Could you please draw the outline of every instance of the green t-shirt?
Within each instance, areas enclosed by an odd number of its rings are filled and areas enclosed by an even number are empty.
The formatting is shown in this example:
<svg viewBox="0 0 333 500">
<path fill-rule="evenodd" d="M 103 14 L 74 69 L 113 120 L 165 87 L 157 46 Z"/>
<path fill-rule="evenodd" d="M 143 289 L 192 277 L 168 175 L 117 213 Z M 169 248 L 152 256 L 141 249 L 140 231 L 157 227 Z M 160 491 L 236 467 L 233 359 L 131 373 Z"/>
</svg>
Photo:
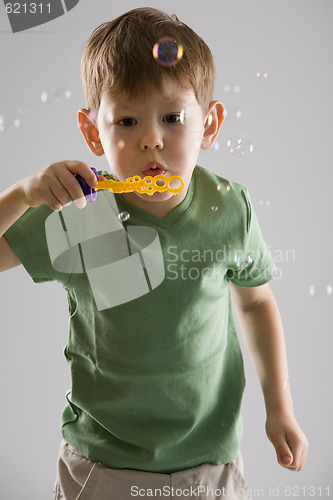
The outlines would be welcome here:
<svg viewBox="0 0 333 500">
<path fill-rule="evenodd" d="M 274 276 L 275 268 L 268 248 L 263 239 L 246 189 L 196 166 L 185 200 L 164 218 L 159 218 L 126 202 L 122 196 L 105 191 L 98 194 L 99 204 L 88 204 L 84 210 L 78 210 L 74 204 L 64 209 L 61 215 L 54 213 L 45 205 L 29 209 L 5 234 L 22 263 L 35 282 L 58 281 L 67 291 L 70 315 L 69 339 L 65 351 L 71 373 L 72 386 L 67 395 L 68 404 L 63 412 L 62 431 L 65 440 L 85 456 L 113 468 L 127 468 L 166 473 L 193 467 L 203 463 L 228 463 L 237 457 L 242 431 L 240 411 L 245 381 L 242 359 L 230 297 L 229 280 L 240 286 L 251 287 L 264 284 Z"/>
</svg>

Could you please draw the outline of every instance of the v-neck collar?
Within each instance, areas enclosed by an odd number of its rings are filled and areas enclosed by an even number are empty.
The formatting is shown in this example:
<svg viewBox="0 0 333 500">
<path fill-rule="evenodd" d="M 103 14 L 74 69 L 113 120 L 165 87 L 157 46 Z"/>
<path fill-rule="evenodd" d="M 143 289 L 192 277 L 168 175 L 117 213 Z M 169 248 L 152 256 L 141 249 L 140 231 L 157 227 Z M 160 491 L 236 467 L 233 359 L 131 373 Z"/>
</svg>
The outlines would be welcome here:
<svg viewBox="0 0 333 500">
<path fill-rule="evenodd" d="M 196 169 L 194 169 L 187 193 L 183 201 L 173 209 L 164 217 L 157 216 L 143 209 L 137 207 L 130 203 L 120 194 L 115 194 L 115 198 L 120 212 L 128 212 L 132 218 L 133 216 L 138 220 L 157 226 L 166 228 L 171 226 L 181 219 L 189 209 L 193 201 L 196 187 Z"/>
</svg>

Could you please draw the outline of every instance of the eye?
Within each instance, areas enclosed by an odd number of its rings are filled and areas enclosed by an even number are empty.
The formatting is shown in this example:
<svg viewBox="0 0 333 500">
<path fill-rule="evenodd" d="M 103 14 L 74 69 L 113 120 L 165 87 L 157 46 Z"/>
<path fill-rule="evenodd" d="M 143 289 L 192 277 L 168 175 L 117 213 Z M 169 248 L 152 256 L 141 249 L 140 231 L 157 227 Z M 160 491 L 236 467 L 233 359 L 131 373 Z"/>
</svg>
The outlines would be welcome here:
<svg viewBox="0 0 333 500">
<path fill-rule="evenodd" d="M 124 127 L 130 127 L 138 123 L 137 122 L 134 118 L 127 117 L 129 118 L 124 118 L 120 120 L 117 121 L 117 124 Z"/>
<path fill-rule="evenodd" d="M 174 124 L 181 123 L 180 114 L 181 113 L 173 113 L 166 115 L 163 119 L 163 121 L 169 124 Z"/>
</svg>

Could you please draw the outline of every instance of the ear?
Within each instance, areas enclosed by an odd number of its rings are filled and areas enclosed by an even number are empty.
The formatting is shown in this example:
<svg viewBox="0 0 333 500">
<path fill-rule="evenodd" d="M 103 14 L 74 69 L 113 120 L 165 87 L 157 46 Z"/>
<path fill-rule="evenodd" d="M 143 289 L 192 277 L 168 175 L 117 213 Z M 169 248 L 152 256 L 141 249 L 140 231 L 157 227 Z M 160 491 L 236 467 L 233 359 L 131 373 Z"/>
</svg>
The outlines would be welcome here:
<svg viewBox="0 0 333 500">
<path fill-rule="evenodd" d="M 211 148 L 215 142 L 224 119 L 224 107 L 221 102 L 217 101 L 212 101 L 209 106 L 205 123 L 204 127 L 204 131 L 203 138 L 201 144 L 201 149 L 206 150 Z"/>
<path fill-rule="evenodd" d="M 81 131 L 90 150 L 97 156 L 101 156 L 105 153 L 100 139 L 98 129 L 95 124 L 95 120 L 92 112 L 87 109 L 83 108 L 78 111 L 78 124 Z"/>
</svg>

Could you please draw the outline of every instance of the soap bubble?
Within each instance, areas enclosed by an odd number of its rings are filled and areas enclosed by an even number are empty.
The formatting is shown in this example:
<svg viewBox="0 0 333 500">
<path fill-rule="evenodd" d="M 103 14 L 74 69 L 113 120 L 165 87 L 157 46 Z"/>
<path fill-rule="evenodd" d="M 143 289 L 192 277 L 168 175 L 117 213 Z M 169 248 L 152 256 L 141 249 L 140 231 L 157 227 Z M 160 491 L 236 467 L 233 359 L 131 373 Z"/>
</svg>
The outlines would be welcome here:
<svg viewBox="0 0 333 500">
<path fill-rule="evenodd" d="M 252 265 L 254 261 L 253 257 L 250 255 L 245 255 L 241 253 L 237 254 L 236 254 L 234 258 L 234 261 L 237 267 L 240 271 L 247 269 L 252 266 Z"/>
<path fill-rule="evenodd" d="M 118 218 L 121 222 L 125 222 L 130 218 L 130 214 L 128 212 L 124 211 L 125 212 L 122 212 L 118 214 Z"/>
<path fill-rule="evenodd" d="M 88 116 L 90 121 L 94 123 L 96 119 L 96 117 L 97 115 L 95 110 L 89 110 Z"/>
<path fill-rule="evenodd" d="M 217 191 L 224 193 L 226 192 L 228 193 L 230 191 L 231 187 L 229 184 L 225 185 L 226 184 L 218 184 L 217 187 Z"/>
<path fill-rule="evenodd" d="M 204 126 L 204 118 L 201 106 L 197 103 L 194 103 L 181 110 L 180 116 L 180 120 L 181 124 L 185 126 L 189 130 L 193 132 L 199 132 L 203 130 Z"/>
<path fill-rule="evenodd" d="M 265 78 L 265 80 L 268 76 L 268 73 L 267 72 L 263 73 L 257 72 L 256 76 L 258 77 L 256 78 Z"/>
<path fill-rule="evenodd" d="M 241 110 L 236 106 L 227 106 L 225 110 L 224 111 L 224 116 L 228 121 L 241 118 L 242 114 Z"/>
<path fill-rule="evenodd" d="M 53 88 L 50 90 L 44 90 L 41 95 L 41 101 L 45 104 L 49 104 L 60 103 L 66 100 L 71 98 L 71 92 L 69 89 L 61 88 Z"/>
<path fill-rule="evenodd" d="M 0 132 L 5 132 L 18 129 L 21 123 L 21 121 L 18 115 L 6 114 L 0 114 Z"/>
<path fill-rule="evenodd" d="M 106 115 L 106 122 L 110 124 L 113 124 L 114 120 L 114 113 L 112 111 L 108 111 Z M 94 119 L 90 121 L 94 121 L 96 117 L 96 115 L 94 115 Z M 92 112 L 91 110 L 90 113 Z"/>
<path fill-rule="evenodd" d="M 265 206 L 267 207 L 271 205 L 271 202 L 268 200 L 259 200 L 259 205 L 261 206 Z"/>
<path fill-rule="evenodd" d="M 160 40 L 154 45 L 153 50 L 153 56 L 157 62 L 163 66 L 173 66 L 182 58 L 183 54 L 183 47 L 174 39 L 169 37 L 165 37 Z"/>
<path fill-rule="evenodd" d="M 326 282 L 322 281 L 321 282 L 317 282 L 310 285 L 309 290 L 309 292 L 310 296 L 316 299 L 321 299 L 331 297 L 333 294 L 333 289 L 332 285 Z"/>
<path fill-rule="evenodd" d="M 233 137 L 228 140 L 227 145 L 231 154 L 235 157 L 240 158 L 248 155 L 253 152 L 254 148 L 254 147 L 250 140 L 246 138 L 242 137 Z"/>
<path fill-rule="evenodd" d="M 217 212 L 219 207 L 217 206 L 212 206 L 211 208 L 213 212 Z"/>
<path fill-rule="evenodd" d="M 233 85 L 233 86 L 227 83 L 223 87 L 224 92 L 229 93 L 232 91 L 236 94 L 239 94 L 241 90 L 241 87 L 238 85 Z"/>
</svg>

